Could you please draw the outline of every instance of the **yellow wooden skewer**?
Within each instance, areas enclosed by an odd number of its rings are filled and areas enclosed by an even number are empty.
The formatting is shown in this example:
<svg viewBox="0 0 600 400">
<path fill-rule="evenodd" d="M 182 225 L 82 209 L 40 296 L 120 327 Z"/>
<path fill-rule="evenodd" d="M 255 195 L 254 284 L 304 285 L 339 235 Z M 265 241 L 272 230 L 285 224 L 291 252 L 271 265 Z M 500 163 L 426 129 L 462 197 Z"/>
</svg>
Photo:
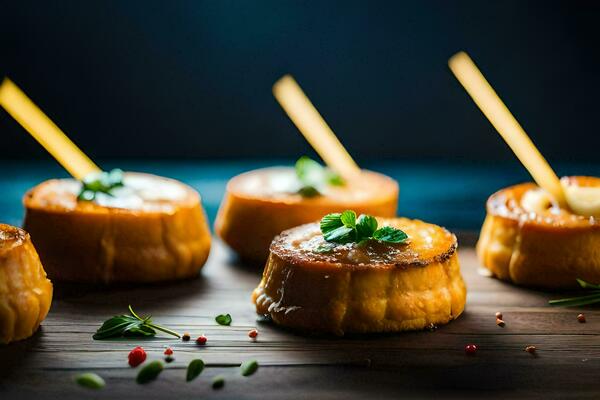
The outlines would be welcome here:
<svg viewBox="0 0 600 400">
<path fill-rule="evenodd" d="M 453 73 L 474 101 L 510 147 L 535 180 L 537 184 L 553 196 L 562 207 L 566 205 L 563 189 L 557 176 L 521 126 L 508 109 L 469 56 L 464 52 L 459 52 L 450 58 L 448 64 Z"/>
<path fill-rule="evenodd" d="M 73 177 L 80 180 L 91 173 L 100 172 L 100 168 L 89 159 L 28 97 L 7 77 L 0 85 L 0 105 L 32 135 Z"/>
<path fill-rule="evenodd" d="M 303 91 L 291 75 L 285 75 L 273 85 L 273 94 L 287 114 L 307 140 L 327 165 L 340 174 L 347 180 L 353 179 L 361 173 L 360 169 Z"/>
</svg>

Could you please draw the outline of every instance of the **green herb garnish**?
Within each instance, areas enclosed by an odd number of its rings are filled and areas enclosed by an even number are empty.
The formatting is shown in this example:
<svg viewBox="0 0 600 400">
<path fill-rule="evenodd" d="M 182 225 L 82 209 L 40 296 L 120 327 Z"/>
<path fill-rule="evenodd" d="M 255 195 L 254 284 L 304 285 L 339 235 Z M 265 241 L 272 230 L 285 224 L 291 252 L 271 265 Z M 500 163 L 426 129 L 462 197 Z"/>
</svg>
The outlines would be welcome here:
<svg viewBox="0 0 600 400">
<path fill-rule="evenodd" d="M 205 366 L 203 360 L 199 359 L 193 359 L 189 364 L 187 368 L 186 381 L 189 382 L 193 380 L 200 375 L 200 374 L 203 370 Z"/>
<path fill-rule="evenodd" d="M 549 302 L 550 305 L 558 306 L 575 307 L 600 303 L 600 285 L 594 284 L 589 283 L 580 279 L 576 280 L 583 289 L 592 289 L 587 293 L 591 294 L 576 297 L 551 300 Z"/>
<path fill-rule="evenodd" d="M 225 384 L 225 380 L 223 376 L 219 375 L 217 376 L 215 376 L 212 381 L 212 388 L 214 389 L 218 389 L 222 388 Z"/>
<path fill-rule="evenodd" d="M 377 229 L 378 223 L 374 217 L 367 215 L 360 215 L 357 219 L 356 212 L 347 210 L 342 213 L 336 213 L 325 215 L 320 222 L 320 228 L 324 238 L 328 242 L 343 244 L 348 243 L 359 243 L 368 240 L 375 240 L 387 243 L 403 243 L 408 239 L 408 235 L 401 230 L 390 226 L 385 226 Z"/>
<path fill-rule="evenodd" d="M 115 316 L 105 321 L 93 336 L 93 340 L 100 340 L 118 337 L 147 337 L 156 335 L 156 330 L 181 338 L 179 334 L 169 329 L 153 323 L 150 316 L 142 318 L 135 313 L 130 305 L 129 307 L 130 315 L 125 315 Z"/>
<path fill-rule="evenodd" d="M 215 316 L 215 320 L 219 325 L 223 325 L 228 326 L 231 324 L 232 320 L 232 318 L 230 314 L 221 314 L 216 317 Z"/>
<path fill-rule="evenodd" d="M 94 373 L 83 373 L 75 376 L 75 382 L 81 386 L 91 389 L 100 389 L 105 387 L 105 382 L 103 378 L 98 375 Z"/>
<path fill-rule="evenodd" d="M 244 361 L 240 366 L 240 371 L 243 377 L 244 376 L 249 376 L 255 373 L 257 370 L 259 366 L 257 361 L 255 360 Z"/>
<path fill-rule="evenodd" d="M 326 185 L 341 186 L 345 184 L 345 183 L 341 176 L 306 156 L 302 156 L 295 164 L 295 169 L 298 180 L 301 182 L 302 186 L 297 192 L 304 197 L 314 197 L 322 194 L 323 190 Z"/>
<path fill-rule="evenodd" d="M 163 371 L 164 367 L 162 362 L 156 360 L 149 363 L 142 368 L 139 372 L 135 381 L 139 384 L 145 384 L 156 379 L 161 372 Z"/>
<path fill-rule="evenodd" d="M 109 172 L 102 171 L 98 173 L 94 173 L 87 176 L 81 181 L 82 187 L 78 196 L 77 199 L 81 201 L 93 201 L 98 193 L 103 193 L 112 196 L 112 190 L 115 188 L 124 186 L 123 181 L 123 171 L 119 169 L 114 169 Z"/>
</svg>

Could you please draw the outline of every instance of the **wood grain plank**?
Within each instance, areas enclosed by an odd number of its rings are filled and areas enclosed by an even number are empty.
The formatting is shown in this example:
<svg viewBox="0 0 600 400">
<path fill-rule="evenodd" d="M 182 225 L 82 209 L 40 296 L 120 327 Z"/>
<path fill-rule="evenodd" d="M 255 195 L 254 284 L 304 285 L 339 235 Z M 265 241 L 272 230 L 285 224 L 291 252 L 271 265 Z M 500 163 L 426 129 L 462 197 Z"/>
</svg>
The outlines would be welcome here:
<svg viewBox="0 0 600 400">
<path fill-rule="evenodd" d="M 594 397 L 600 389 L 600 310 L 584 309 L 588 322 L 581 325 L 575 318 L 581 309 L 550 308 L 546 301 L 561 295 L 516 287 L 481 275 L 474 252 L 470 247 L 460 250 L 462 270 L 469 289 L 467 309 L 459 319 L 432 332 L 427 331 L 384 335 L 350 336 L 342 338 L 299 335 L 270 324 L 259 324 L 249 299 L 252 290 L 260 279 L 261 269 L 238 264 L 218 240 L 201 277 L 195 280 L 164 285 L 107 287 L 97 286 L 56 285 L 56 295 L 51 312 L 40 331 L 31 339 L 0 348 L 0 393 L 8 398 L 35 394 L 39 398 L 104 398 L 133 393 L 132 398 L 161 398 L 167 393 L 183 398 L 205 396 L 231 398 L 360 398 L 375 393 L 381 398 L 446 396 L 451 397 L 539 397 Z M 201 347 L 164 336 L 143 340 L 121 339 L 95 342 L 90 337 L 103 320 L 113 315 L 125 312 L 130 302 L 142 314 L 150 313 L 156 321 L 177 330 L 206 335 L 209 339 L 207 346 Z M 133 383 L 136 372 L 125 363 L 128 350 L 142 343 L 151 359 L 160 359 L 165 345 L 175 350 L 175 360 L 156 382 L 141 388 Z M 96 371 L 107 379 L 108 387 L 101 393 L 87 392 L 73 384 L 72 376 L 79 371 Z M 197 383 L 183 383 L 184 368 L 192 358 L 202 358 L 209 366 Z M 236 369 L 240 362 L 252 358 L 259 360 L 261 367 L 255 377 L 242 378 Z M 226 374 L 228 382 L 222 391 L 213 391 L 209 384 L 211 376 L 219 373 Z M 224 311 L 233 315 L 233 324 L 229 328 L 216 325 L 214 316 Z M 463 351 L 466 343 L 475 343 L 480 347 L 477 356 L 469 357 Z M 495 311 L 502 311 L 507 325 L 502 329 L 495 324 Z M 255 343 L 247 337 L 248 329 L 259 328 L 259 338 Z M 529 343 L 539 348 L 535 356 L 522 351 Z"/>
</svg>

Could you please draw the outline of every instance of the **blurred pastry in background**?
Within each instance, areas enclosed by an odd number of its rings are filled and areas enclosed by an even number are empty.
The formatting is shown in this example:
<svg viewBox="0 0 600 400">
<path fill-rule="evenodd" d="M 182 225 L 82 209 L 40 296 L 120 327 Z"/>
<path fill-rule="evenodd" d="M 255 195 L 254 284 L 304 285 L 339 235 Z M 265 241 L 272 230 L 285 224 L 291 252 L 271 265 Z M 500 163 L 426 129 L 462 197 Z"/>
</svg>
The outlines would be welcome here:
<svg viewBox="0 0 600 400">
<path fill-rule="evenodd" d="M 577 278 L 592 283 L 600 283 L 600 178 L 579 176 L 561 178 L 566 203 L 562 206 L 546 191 L 532 183 L 520 184 L 503 189 L 491 196 L 487 202 L 487 214 L 477 246 L 477 253 L 482 263 L 496 277 L 522 285 L 554 289 L 561 288 L 577 287 Z"/>
<path fill-rule="evenodd" d="M 10 225 L 0 224 L 0 343 L 5 344 L 30 337 L 36 332 L 50 309 L 53 292 L 53 286 L 46 274 L 28 233 L 21 229 Z"/>
<path fill-rule="evenodd" d="M 208 258 L 211 242 L 210 232 L 199 194 L 187 185 L 175 180 L 148 174 L 115 170 L 108 172 L 92 173 L 81 181 L 73 179 L 55 179 L 44 182 L 31 189 L 23 198 L 26 211 L 24 227 L 30 234 L 50 277 L 55 280 L 77 282 L 154 282 L 176 280 L 196 277 Z"/>
<path fill-rule="evenodd" d="M 353 180 L 345 180 L 317 162 L 306 157 L 301 157 L 294 167 L 273 167 L 254 170 L 233 177 L 229 182 L 215 222 L 215 233 L 244 260 L 262 265 L 268 257 L 270 244 L 274 237 L 285 230 L 303 224 L 318 221 L 323 215 L 345 209 L 352 209 L 359 213 L 389 217 L 396 216 L 399 189 L 396 181 L 389 177 L 375 172 L 364 170 Z"/>
</svg>

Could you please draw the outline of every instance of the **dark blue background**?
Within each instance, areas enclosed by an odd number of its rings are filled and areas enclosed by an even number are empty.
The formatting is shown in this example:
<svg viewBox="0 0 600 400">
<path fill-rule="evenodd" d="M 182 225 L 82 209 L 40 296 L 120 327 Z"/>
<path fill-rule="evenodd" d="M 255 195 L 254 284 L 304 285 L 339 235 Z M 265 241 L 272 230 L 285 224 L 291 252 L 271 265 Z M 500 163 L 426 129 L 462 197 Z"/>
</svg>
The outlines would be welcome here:
<svg viewBox="0 0 600 400">
<path fill-rule="evenodd" d="M 514 158 L 447 69 L 447 59 L 458 50 L 467 49 L 550 161 L 597 162 L 600 143 L 597 126 L 600 68 L 598 39 L 600 3 L 589 1 L 431 1 L 415 2 L 313 1 L 12 1 L 0 2 L 0 72 L 11 76 L 92 158 L 163 158 L 216 159 L 276 157 L 296 157 L 310 150 L 271 96 L 271 84 L 284 73 L 292 72 L 358 161 L 377 159 L 509 160 Z M 4 111 L 0 110 L 1 158 L 49 158 Z"/>
</svg>

